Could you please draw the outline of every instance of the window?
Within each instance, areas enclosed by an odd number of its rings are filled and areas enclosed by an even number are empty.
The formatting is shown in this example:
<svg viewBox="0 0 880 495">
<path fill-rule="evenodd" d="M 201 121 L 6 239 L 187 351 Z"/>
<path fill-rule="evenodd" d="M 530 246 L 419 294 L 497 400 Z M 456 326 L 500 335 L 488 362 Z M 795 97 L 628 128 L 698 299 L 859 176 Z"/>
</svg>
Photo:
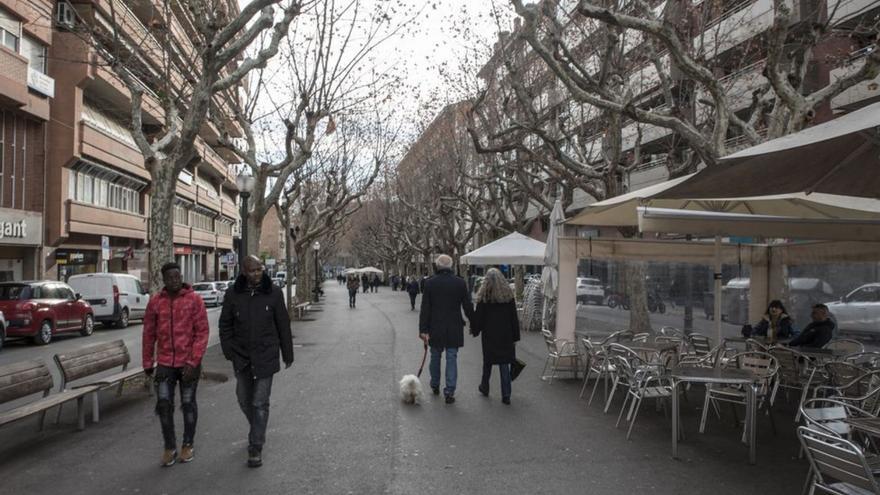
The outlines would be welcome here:
<svg viewBox="0 0 880 495">
<path fill-rule="evenodd" d="M 0 8 L 0 43 L 7 48 L 17 53 L 19 52 L 19 48 L 21 33 L 21 22 L 5 10 Z"/>
<path fill-rule="evenodd" d="M 233 225 L 230 221 L 226 220 L 218 220 L 216 223 L 216 232 L 220 235 L 228 236 L 232 236 Z"/>
<path fill-rule="evenodd" d="M 174 204 L 174 223 L 181 225 L 189 225 L 189 212 L 184 206 L 179 204 Z"/>
<path fill-rule="evenodd" d="M 28 59 L 30 68 L 38 72 L 45 74 L 47 73 L 47 67 L 46 58 L 47 48 L 35 39 L 25 34 L 22 38 L 22 46 L 21 55 Z"/>
<path fill-rule="evenodd" d="M 214 227 L 214 222 L 212 216 L 202 212 L 193 211 L 191 214 L 192 222 L 192 227 L 202 230 L 209 231 L 213 231 Z"/>
<path fill-rule="evenodd" d="M 71 173 L 71 182 L 69 189 L 72 199 L 84 203 L 111 209 L 140 214 L 140 194 L 137 190 L 112 182 L 118 179 L 109 179 L 92 176 L 88 173 L 80 171 Z"/>
</svg>

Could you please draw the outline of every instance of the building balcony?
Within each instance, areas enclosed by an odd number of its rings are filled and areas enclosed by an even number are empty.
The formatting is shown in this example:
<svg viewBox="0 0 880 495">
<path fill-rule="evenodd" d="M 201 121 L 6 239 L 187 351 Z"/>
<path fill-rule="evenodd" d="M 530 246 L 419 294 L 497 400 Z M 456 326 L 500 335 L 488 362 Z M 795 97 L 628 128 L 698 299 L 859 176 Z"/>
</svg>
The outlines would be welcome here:
<svg viewBox="0 0 880 495">
<path fill-rule="evenodd" d="M 834 17 L 831 21 L 834 25 L 849 21 L 868 13 L 873 10 L 878 8 L 878 3 L 874 0 L 828 0 L 827 12 L 834 13 Z"/>
<path fill-rule="evenodd" d="M 233 235 L 228 235 L 218 234 L 216 241 L 216 247 L 219 249 L 224 249 L 229 250 L 233 249 Z"/>
<path fill-rule="evenodd" d="M 145 216 L 91 205 L 69 200 L 67 204 L 68 232 L 111 236 L 145 240 L 147 236 L 147 225 Z"/>
<path fill-rule="evenodd" d="M 22 107 L 28 105 L 28 89 L 27 85 L 28 71 L 28 61 L 20 55 L 3 47 L 0 47 L 0 103 L 11 106 L 18 107 Z"/>
<path fill-rule="evenodd" d="M 149 174 L 144 167 L 143 155 L 133 145 L 118 137 L 105 132 L 97 127 L 82 121 L 80 129 L 81 142 L 79 151 L 81 156 L 89 156 L 120 169 L 130 174 L 146 180 L 150 179 Z"/>
<path fill-rule="evenodd" d="M 641 126 L 641 145 L 644 146 L 654 141 L 670 135 L 672 131 L 668 128 L 642 123 L 631 122 L 622 129 L 622 150 L 629 150 L 635 147 L 638 136 L 638 126 Z M 659 110 L 662 108 L 658 108 L 654 110 Z"/>
<path fill-rule="evenodd" d="M 834 111 L 850 111 L 875 101 L 880 97 L 880 76 L 872 80 L 864 81 L 851 87 L 831 99 L 831 106 Z M 852 53 L 848 60 L 842 65 L 831 70 L 830 74 L 830 78 L 832 82 L 853 74 L 860 70 L 865 65 L 865 57 L 869 52 L 866 48 Z"/>
<path fill-rule="evenodd" d="M 717 18 L 709 22 L 704 32 L 694 38 L 694 46 L 696 50 L 703 50 L 709 60 L 731 48 L 762 33 L 770 28 L 774 19 L 773 0 L 745 0 Z M 794 0 L 786 0 L 790 8 L 794 8 Z"/>
<path fill-rule="evenodd" d="M 719 82 L 724 90 L 728 100 L 729 107 L 734 111 L 739 111 L 751 106 L 753 92 L 768 83 L 767 79 L 762 72 L 765 64 L 765 60 L 761 60 L 742 68 L 736 72 L 720 78 Z M 705 88 L 701 87 L 697 96 L 697 100 L 712 100 Z"/>
</svg>

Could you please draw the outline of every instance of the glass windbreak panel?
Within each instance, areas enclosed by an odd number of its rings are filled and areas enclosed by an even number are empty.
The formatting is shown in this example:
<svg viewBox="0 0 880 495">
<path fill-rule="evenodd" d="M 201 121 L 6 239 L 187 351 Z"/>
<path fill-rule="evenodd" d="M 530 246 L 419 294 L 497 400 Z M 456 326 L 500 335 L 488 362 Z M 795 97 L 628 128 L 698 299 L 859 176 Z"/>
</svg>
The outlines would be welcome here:
<svg viewBox="0 0 880 495">
<path fill-rule="evenodd" d="M 717 331 L 714 319 L 714 291 L 713 266 L 698 264 L 592 260 L 583 258 L 579 261 L 576 291 L 577 304 L 576 332 L 596 340 L 617 331 L 649 332 L 655 335 L 666 332 L 700 333 L 710 338 L 714 344 L 717 339 Z M 721 315 L 722 338 L 741 336 L 743 324 L 754 323 L 749 321 L 749 266 L 744 264 L 726 264 L 722 266 Z"/>
<path fill-rule="evenodd" d="M 5 284 L 0 286 L 0 300 L 23 300 L 30 299 L 32 292 L 30 286 L 17 284 L 13 285 Z"/>
</svg>

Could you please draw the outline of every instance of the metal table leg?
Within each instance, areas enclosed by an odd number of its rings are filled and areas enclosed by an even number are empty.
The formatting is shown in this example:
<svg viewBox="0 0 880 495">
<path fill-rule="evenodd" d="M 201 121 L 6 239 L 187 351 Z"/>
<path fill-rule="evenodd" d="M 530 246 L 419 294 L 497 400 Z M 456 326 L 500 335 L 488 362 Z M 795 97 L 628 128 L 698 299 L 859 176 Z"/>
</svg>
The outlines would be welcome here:
<svg viewBox="0 0 880 495">
<path fill-rule="evenodd" d="M 679 410 L 678 381 L 674 379 L 671 379 L 672 385 L 671 391 L 672 397 L 672 410 L 671 414 L 672 424 L 672 457 L 677 459 L 677 450 L 679 422 Z"/>
<path fill-rule="evenodd" d="M 748 392 L 749 408 L 749 427 L 748 431 L 749 451 L 749 461 L 752 465 L 756 464 L 756 436 L 757 398 L 757 386 L 753 384 L 747 388 Z"/>
</svg>

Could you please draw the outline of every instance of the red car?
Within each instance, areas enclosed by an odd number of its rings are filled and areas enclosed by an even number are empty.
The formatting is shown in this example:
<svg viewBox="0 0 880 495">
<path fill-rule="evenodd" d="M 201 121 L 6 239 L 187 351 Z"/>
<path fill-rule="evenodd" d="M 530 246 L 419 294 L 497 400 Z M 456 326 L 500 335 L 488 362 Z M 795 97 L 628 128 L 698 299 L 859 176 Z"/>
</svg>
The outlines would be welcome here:
<svg viewBox="0 0 880 495">
<path fill-rule="evenodd" d="M 63 282 L 49 281 L 26 281 L 22 282 L 0 282 L 0 308 L 7 320 L 6 337 L 30 337 L 35 344 L 46 345 L 51 341 L 53 335 L 62 332 L 77 331 L 84 336 L 92 335 L 94 327 L 94 318 L 91 306 Z"/>
</svg>

